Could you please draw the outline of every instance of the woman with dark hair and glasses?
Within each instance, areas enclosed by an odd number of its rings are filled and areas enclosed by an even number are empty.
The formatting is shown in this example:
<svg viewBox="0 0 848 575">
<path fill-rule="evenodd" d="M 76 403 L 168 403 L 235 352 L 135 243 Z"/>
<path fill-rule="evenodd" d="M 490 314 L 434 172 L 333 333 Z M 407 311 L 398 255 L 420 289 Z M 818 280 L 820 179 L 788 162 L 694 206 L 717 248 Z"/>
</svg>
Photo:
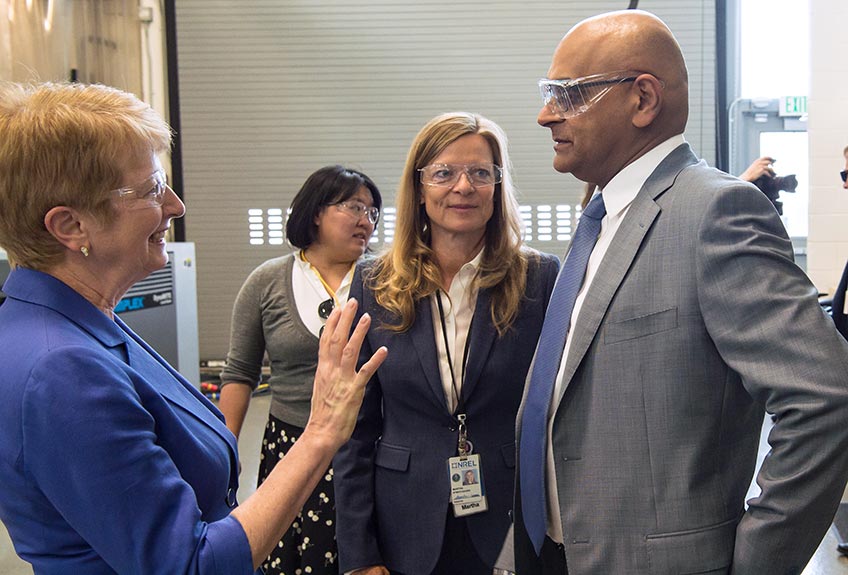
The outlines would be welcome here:
<svg viewBox="0 0 848 575">
<path fill-rule="evenodd" d="M 369 383 L 354 435 L 335 459 L 340 569 L 371 574 L 402 573 L 406 575 L 491 575 L 508 533 L 513 498 L 515 463 L 515 421 L 525 381 L 559 267 L 558 258 L 524 247 L 520 211 L 514 193 L 505 133 L 497 124 L 476 114 L 460 112 L 439 115 L 424 126 L 411 144 L 396 198 L 397 215 L 395 239 L 386 254 L 358 265 L 350 294 L 374 320 L 362 348 L 363 361 L 369 350 L 389 346 L 389 358 Z M 476 481 L 462 485 L 468 470 Z"/>
<path fill-rule="evenodd" d="M 292 201 L 286 232 L 288 240 L 298 251 L 266 261 L 250 274 L 237 296 L 232 315 L 230 347 L 226 365 L 221 375 L 222 386 L 219 408 L 225 416 L 227 426 L 238 438 L 252 393 L 259 383 L 264 356 L 268 355 L 271 370 L 269 384 L 272 395 L 270 411 L 262 444 L 258 481 L 260 485 L 301 434 L 309 416 L 313 380 L 318 360 L 319 336 L 330 313 L 347 300 L 356 261 L 365 253 L 378 220 L 382 201 L 378 188 L 369 177 L 358 171 L 335 165 L 319 169 L 310 176 Z M 335 534 L 335 517 L 332 469 L 328 469 L 300 513 L 264 565 L 267 574 L 337 574 Z"/>
</svg>

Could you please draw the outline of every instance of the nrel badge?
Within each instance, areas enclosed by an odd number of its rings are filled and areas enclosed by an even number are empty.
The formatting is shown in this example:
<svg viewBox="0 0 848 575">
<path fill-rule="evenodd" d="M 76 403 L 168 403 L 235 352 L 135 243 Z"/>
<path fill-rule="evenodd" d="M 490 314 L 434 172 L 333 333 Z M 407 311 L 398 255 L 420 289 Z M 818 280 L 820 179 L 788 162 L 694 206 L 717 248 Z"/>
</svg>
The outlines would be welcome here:
<svg viewBox="0 0 848 575">
<path fill-rule="evenodd" d="M 779 117 L 790 116 L 803 116 L 807 115 L 807 96 L 785 96 L 780 98 L 779 113 Z"/>
</svg>

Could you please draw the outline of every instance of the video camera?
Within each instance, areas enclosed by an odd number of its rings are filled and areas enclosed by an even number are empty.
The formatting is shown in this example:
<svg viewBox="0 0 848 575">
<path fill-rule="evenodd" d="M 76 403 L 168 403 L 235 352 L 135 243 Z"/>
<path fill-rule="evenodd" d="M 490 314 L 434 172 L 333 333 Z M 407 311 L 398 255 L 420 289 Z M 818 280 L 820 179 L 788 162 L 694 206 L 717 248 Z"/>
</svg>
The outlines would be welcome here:
<svg viewBox="0 0 848 575">
<path fill-rule="evenodd" d="M 779 193 L 782 191 L 789 193 L 795 193 L 798 184 L 796 176 L 792 174 L 785 176 L 772 176 L 768 174 L 764 174 L 758 178 L 753 182 L 766 196 L 773 204 L 780 215 L 783 215 L 782 204 L 779 200 Z"/>
</svg>

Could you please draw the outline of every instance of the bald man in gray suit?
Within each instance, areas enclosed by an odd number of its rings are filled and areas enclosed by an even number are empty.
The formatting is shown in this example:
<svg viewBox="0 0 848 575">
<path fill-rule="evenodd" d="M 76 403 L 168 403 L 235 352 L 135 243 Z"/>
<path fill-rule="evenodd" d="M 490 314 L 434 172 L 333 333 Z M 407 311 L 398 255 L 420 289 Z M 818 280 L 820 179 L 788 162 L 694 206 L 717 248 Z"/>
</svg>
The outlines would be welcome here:
<svg viewBox="0 0 848 575">
<path fill-rule="evenodd" d="M 545 437 L 522 436 L 534 414 L 522 408 L 517 426 L 520 450 L 515 526 L 517 571 L 521 575 L 732 573 L 739 575 L 797 574 L 802 570 L 828 528 L 845 487 L 848 452 L 848 347 L 817 303 L 817 290 L 794 262 L 791 243 L 771 202 L 756 188 L 700 162 L 682 136 L 688 116 L 687 70 L 678 44 L 664 22 L 643 11 L 622 11 L 587 19 L 573 27 L 557 46 L 548 75 L 540 84 L 545 102 L 537 121 L 552 132 L 555 170 L 596 184 L 607 209 L 573 310 L 561 360 L 537 353 L 534 363 L 560 361 L 550 397 Z M 756 479 L 763 492 L 746 503 L 744 499 L 755 469 L 760 431 L 766 411 L 777 419 L 768 439 L 771 449 Z M 542 440 L 547 457 L 541 483 L 532 484 L 524 449 L 535 440 Z M 541 531 L 523 511 L 536 507 L 543 496 Z M 529 376 L 524 401 L 539 382 Z"/>
</svg>

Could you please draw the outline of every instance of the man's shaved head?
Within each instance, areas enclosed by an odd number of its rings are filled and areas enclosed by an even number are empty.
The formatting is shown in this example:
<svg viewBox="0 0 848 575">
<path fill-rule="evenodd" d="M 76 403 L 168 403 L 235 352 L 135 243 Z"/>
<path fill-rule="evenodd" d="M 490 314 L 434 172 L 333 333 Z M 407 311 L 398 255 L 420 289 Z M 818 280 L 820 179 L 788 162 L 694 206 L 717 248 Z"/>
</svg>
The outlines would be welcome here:
<svg viewBox="0 0 848 575">
<path fill-rule="evenodd" d="M 548 75 L 550 80 L 574 80 L 598 74 L 626 73 L 631 80 L 613 87 L 588 108 L 573 116 L 559 116 L 557 110 L 545 105 L 538 116 L 539 124 L 551 129 L 555 145 L 554 168 L 561 172 L 571 173 L 581 180 L 603 186 L 623 168 L 670 137 L 683 133 L 688 119 L 688 75 L 681 49 L 669 28 L 653 14 L 637 10 L 624 10 L 598 15 L 579 22 L 562 38 L 554 53 Z"/>
</svg>

